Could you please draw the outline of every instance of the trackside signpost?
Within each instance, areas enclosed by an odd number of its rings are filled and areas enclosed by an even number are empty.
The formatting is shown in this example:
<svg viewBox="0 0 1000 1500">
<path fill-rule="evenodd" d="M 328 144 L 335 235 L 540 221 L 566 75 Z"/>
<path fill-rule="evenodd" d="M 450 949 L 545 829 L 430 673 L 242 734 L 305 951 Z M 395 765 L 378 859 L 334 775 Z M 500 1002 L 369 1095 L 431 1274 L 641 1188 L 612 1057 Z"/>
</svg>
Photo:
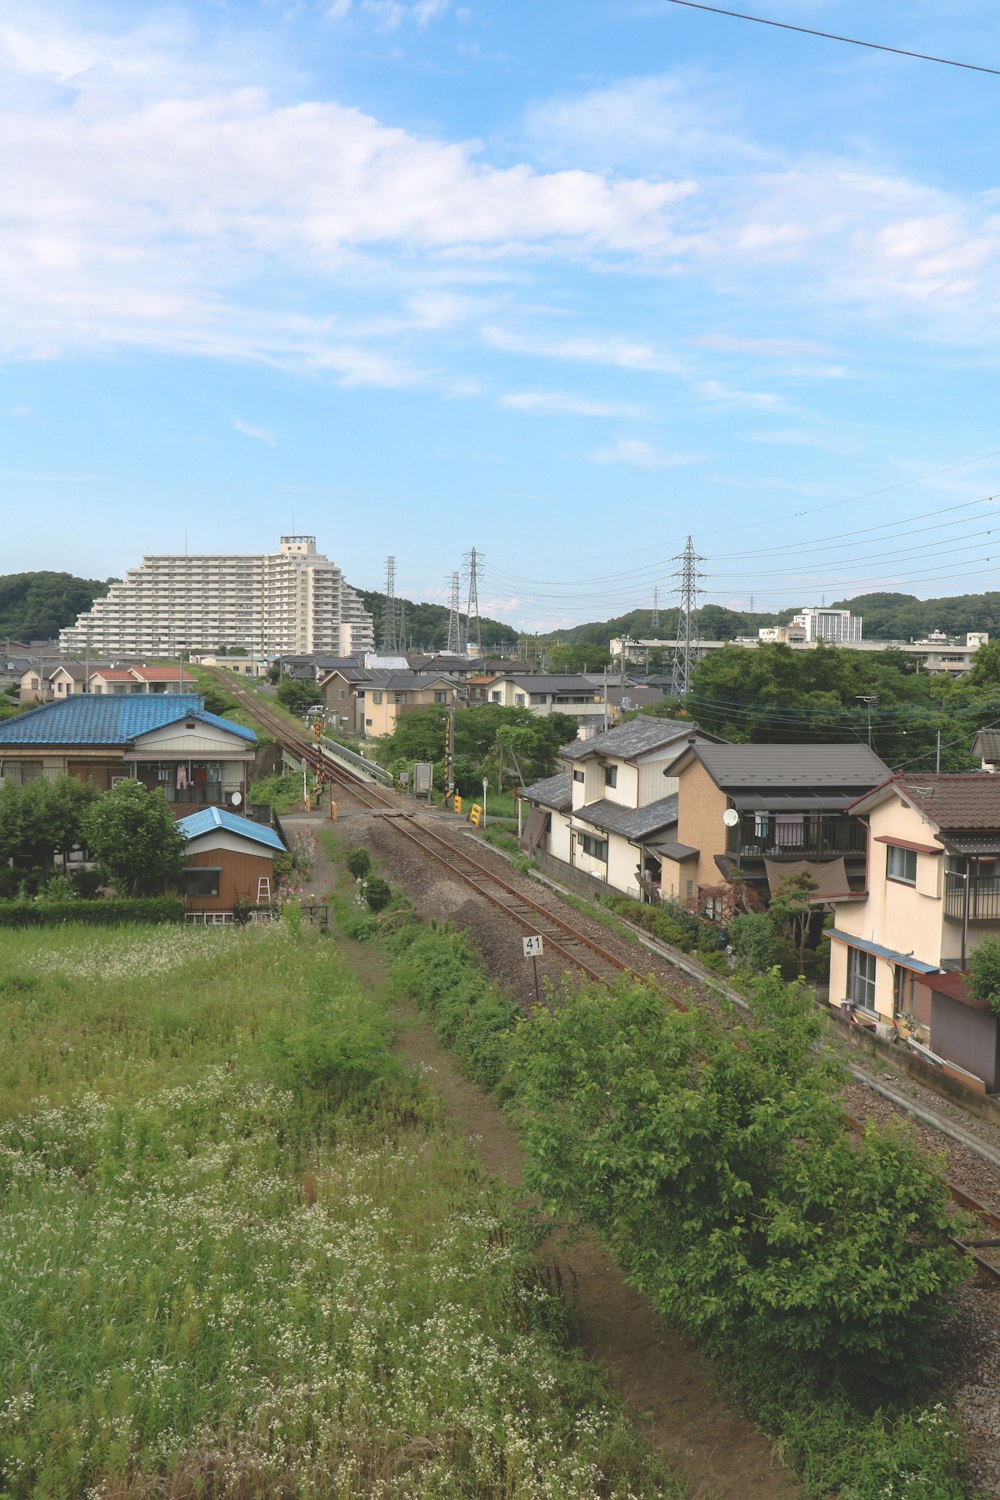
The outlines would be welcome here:
<svg viewBox="0 0 1000 1500">
<path fill-rule="evenodd" d="M 537 968 L 537 961 L 544 951 L 543 939 L 541 935 L 535 935 L 522 938 L 523 952 L 524 958 L 531 958 L 533 966 L 533 973 L 536 1004 L 540 1004 L 540 999 Z"/>
</svg>

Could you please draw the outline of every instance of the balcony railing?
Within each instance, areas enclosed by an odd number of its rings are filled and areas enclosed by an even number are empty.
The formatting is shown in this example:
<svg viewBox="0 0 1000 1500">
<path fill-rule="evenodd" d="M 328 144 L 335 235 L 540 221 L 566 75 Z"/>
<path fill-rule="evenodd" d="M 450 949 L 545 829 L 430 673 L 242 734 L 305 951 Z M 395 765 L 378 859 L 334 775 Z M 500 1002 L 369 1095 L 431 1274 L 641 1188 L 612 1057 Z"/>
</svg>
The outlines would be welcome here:
<svg viewBox="0 0 1000 1500">
<path fill-rule="evenodd" d="M 753 813 L 741 813 L 740 821 L 727 831 L 727 855 L 742 858 L 833 858 L 851 855 L 865 855 L 867 848 L 867 829 L 858 819 L 839 813 L 783 812 Z"/>
<path fill-rule="evenodd" d="M 976 880 L 975 873 L 970 873 L 968 880 L 968 918 L 970 922 L 1000 922 L 1000 878 L 991 876 Z M 945 872 L 945 917 L 956 920 L 965 920 L 966 876 L 955 872 Z"/>
</svg>

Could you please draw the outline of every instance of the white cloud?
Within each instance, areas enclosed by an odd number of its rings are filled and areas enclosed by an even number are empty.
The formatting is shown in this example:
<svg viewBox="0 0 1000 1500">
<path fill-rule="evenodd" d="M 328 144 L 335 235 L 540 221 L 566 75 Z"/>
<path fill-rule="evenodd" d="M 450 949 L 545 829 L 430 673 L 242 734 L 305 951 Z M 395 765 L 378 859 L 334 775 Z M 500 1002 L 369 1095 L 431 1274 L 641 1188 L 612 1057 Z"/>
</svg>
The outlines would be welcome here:
<svg viewBox="0 0 1000 1500">
<path fill-rule="evenodd" d="M 654 470 L 674 468 L 697 462 L 696 455 L 665 452 L 646 442 L 638 440 L 622 439 L 611 447 L 595 451 L 590 456 L 590 461 L 601 465 L 625 465 L 645 470 Z"/>
<path fill-rule="evenodd" d="M 546 335 L 537 333 L 526 334 L 496 326 L 486 326 L 483 331 L 483 340 L 490 347 L 506 351 L 554 360 L 589 363 L 645 372 L 678 372 L 682 367 L 678 360 L 649 344 L 620 337 Z"/>
<path fill-rule="evenodd" d="M 498 404 L 504 408 L 542 414 L 572 414 L 600 418 L 625 418 L 640 420 L 647 414 L 643 408 L 634 403 L 602 400 L 580 394 L 558 391 L 512 392 L 500 398 Z"/>
<path fill-rule="evenodd" d="M 234 429 L 244 435 L 272 447 L 277 445 L 276 435 L 270 430 L 244 421 L 238 418 L 233 418 L 232 423 Z"/>
<path fill-rule="evenodd" d="M 745 391 L 729 387 L 714 379 L 697 381 L 695 388 L 696 392 L 703 400 L 717 406 L 733 409 L 744 409 L 768 411 L 787 411 L 788 407 L 781 397 L 769 392 Z"/>
</svg>

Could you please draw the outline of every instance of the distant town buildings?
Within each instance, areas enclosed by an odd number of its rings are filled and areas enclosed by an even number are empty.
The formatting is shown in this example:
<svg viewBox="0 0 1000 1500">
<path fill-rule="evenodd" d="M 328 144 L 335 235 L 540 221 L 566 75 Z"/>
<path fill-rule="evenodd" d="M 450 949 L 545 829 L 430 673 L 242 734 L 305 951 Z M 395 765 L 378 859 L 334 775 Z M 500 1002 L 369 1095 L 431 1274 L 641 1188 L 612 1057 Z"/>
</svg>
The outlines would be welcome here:
<svg viewBox="0 0 1000 1500">
<path fill-rule="evenodd" d="M 223 646 L 241 646 L 250 654 L 271 657 L 285 653 L 327 651 L 341 657 L 374 649 L 373 621 L 356 591 L 345 583 L 341 570 L 317 550 L 314 536 L 283 536 L 277 553 L 250 555 L 186 555 L 146 556 L 139 568 L 132 569 L 70 627 L 60 632 L 60 646 L 65 652 L 105 656 L 138 655 L 169 657 L 183 651 L 214 651 Z"/>
</svg>

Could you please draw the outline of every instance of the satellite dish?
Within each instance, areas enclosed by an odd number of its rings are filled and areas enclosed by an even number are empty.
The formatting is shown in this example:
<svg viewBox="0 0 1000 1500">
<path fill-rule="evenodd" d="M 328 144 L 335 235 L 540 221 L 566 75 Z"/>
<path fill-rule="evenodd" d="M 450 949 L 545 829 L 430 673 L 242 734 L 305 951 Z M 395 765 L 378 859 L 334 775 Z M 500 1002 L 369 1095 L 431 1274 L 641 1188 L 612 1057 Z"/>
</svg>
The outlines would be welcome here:
<svg viewBox="0 0 1000 1500">
<path fill-rule="evenodd" d="M 723 822 L 728 827 L 733 827 L 737 825 L 739 821 L 739 812 L 734 808 L 727 808 L 723 814 Z"/>
<path fill-rule="evenodd" d="M 238 807 L 242 801 L 242 794 L 238 791 L 236 791 L 231 794 L 231 804 Z"/>
</svg>

